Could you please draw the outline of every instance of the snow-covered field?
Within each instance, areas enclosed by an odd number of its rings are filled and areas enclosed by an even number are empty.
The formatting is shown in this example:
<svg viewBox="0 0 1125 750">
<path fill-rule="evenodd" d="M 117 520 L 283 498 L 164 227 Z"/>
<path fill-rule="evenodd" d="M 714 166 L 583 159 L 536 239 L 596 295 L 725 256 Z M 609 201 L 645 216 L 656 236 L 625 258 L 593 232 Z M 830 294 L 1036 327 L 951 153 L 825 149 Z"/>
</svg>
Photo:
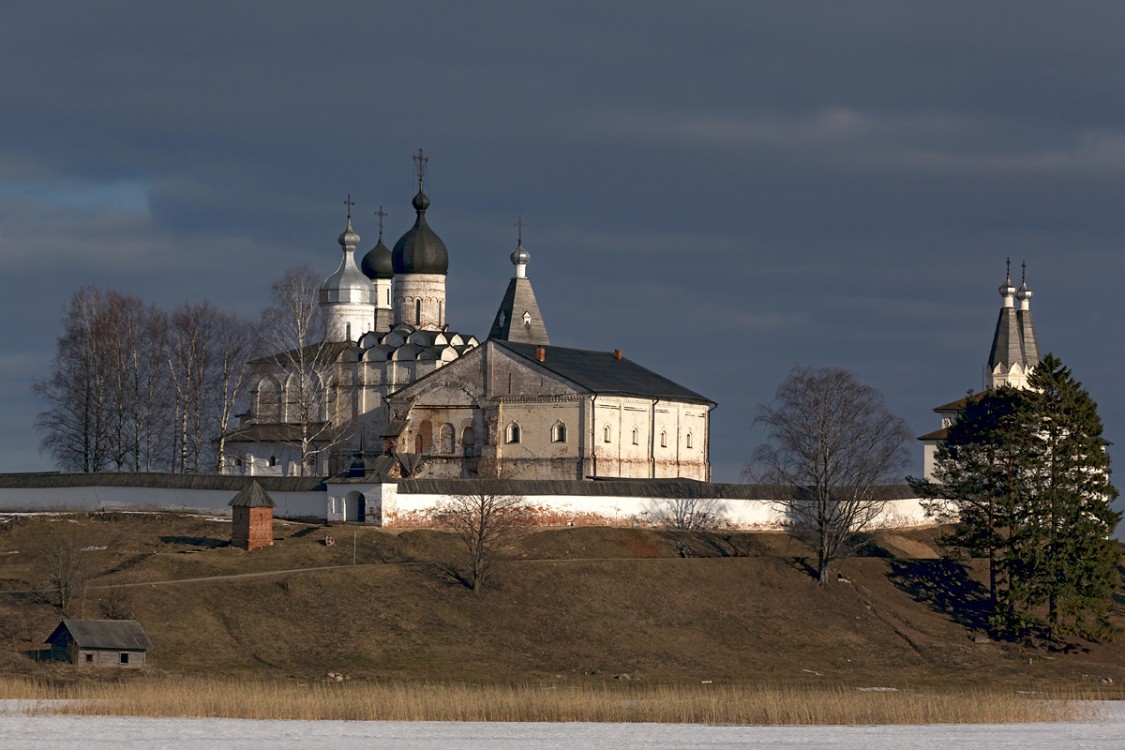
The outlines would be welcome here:
<svg viewBox="0 0 1125 750">
<path fill-rule="evenodd" d="M 1125 706 L 1105 704 L 1100 719 L 1082 722 L 1009 725 L 960 725 L 844 727 L 742 727 L 652 724 L 552 724 L 412 722 L 268 721 L 217 719 L 155 719 L 119 717 L 27 716 L 14 712 L 10 703 L 7 711 L 0 709 L 0 748 L 7 750 L 83 750 L 110 748 L 125 750 L 184 749 L 216 750 L 326 748 L 333 750 L 392 748 L 399 750 L 446 749 L 463 750 L 591 750 L 604 748 L 650 750 L 693 748 L 799 748 L 803 750 L 974 750 L 1069 750 L 1125 748 Z"/>
</svg>

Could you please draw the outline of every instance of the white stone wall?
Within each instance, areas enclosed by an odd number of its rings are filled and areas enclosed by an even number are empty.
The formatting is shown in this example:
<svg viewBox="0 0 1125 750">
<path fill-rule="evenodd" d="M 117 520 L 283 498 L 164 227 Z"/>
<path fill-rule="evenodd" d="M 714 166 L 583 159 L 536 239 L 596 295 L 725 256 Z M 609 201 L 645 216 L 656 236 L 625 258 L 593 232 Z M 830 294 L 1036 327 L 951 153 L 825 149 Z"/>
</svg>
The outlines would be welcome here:
<svg viewBox="0 0 1125 750">
<path fill-rule="evenodd" d="M 395 278 L 394 301 L 394 317 L 396 323 L 405 322 L 420 328 L 439 328 L 445 324 L 445 305 L 446 297 L 445 284 L 446 276 L 439 274 L 403 274 Z M 420 302 L 420 320 L 418 316 L 418 302 Z"/>
<path fill-rule="evenodd" d="M 329 483 L 327 491 L 269 492 L 277 504 L 273 515 L 280 518 L 313 518 L 336 522 L 356 522 L 362 496 L 364 523 L 387 526 L 423 526 L 432 524 L 432 510 L 444 500 L 444 495 L 399 492 L 396 483 Z M 36 488 L 0 488 L 0 512 L 154 509 L 203 512 L 229 517 L 232 491 L 98 486 L 94 487 Z M 634 496 L 536 495 L 527 498 L 542 525 L 656 525 L 673 501 Z M 712 511 L 722 515 L 724 527 L 748 529 L 781 529 L 784 515 L 767 500 L 704 499 Z M 918 499 L 889 500 L 879 526 L 898 527 L 932 524 Z"/>
<path fill-rule="evenodd" d="M 659 525 L 661 516 L 668 513 L 673 500 L 634 496 L 534 495 L 526 497 L 542 525 Z M 329 485 L 330 521 L 343 521 L 348 513 L 346 500 L 351 493 L 353 508 L 356 495 L 363 494 L 368 511 L 367 523 L 407 527 L 425 526 L 433 524 L 432 511 L 445 500 L 446 495 L 400 492 L 397 483 Z M 785 514 L 768 500 L 716 499 L 698 501 L 722 519 L 721 525 L 728 528 L 782 530 Z M 919 499 L 909 498 L 888 501 L 875 526 L 883 528 L 892 528 L 931 525 L 935 523 L 926 513 Z M 382 512 L 377 517 L 372 511 L 377 508 Z"/>
</svg>

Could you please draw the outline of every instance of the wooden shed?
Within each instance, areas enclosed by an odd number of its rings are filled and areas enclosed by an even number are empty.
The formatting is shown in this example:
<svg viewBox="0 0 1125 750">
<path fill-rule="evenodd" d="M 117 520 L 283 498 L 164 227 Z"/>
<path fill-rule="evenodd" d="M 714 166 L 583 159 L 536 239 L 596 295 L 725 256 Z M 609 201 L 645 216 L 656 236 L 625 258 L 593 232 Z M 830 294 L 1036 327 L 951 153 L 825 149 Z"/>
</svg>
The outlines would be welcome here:
<svg viewBox="0 0 1125 750">
<path fill-rule="evenodd" d="M 260 547 L 273 545 L 273 510 L 275 503 L 257 481 L 253 481 L 231 499 L 229 504 L 232 508 L 232 531 L 231 544 L 251 551 Z"/>
<path fill-rule="evenodd" d="M 152 644 L 138 621 L 132 620 L 85 620 L 63 619 L 45 642 L 51 646 L 51 658 L 70 661 L 77 664 L 126 668 L 139 668 L 145 665 L 147 651 L 152 648 Z"/>
</svg>

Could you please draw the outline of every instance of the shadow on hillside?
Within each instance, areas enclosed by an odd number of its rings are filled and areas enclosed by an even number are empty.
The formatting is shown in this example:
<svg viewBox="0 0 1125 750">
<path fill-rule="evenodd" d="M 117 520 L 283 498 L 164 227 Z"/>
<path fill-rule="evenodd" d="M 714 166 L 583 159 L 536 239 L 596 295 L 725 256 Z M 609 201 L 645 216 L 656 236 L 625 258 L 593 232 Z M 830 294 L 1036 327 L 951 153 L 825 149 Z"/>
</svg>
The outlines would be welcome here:
<svg viewBox="0 0 1125 750">
<path fill-rule="evenodd" d="M 163 535 L 159 538 L 163 543 L 189 546 L 208 549 L 212 549 L 229 545 L 229 540 L 210 537 Z"/>
<path fill-rule="evenodd" d="M 952 560 L 937 559 L 933 560 L 895 560 L 891 562 L 888 577 L 896 586 L 917 601 L 928 604 L 931 608 L 948 616 L 956 622 L 970 628 L 984 630 L 988 628 L 989 600 L 987 590 L 971 578 L 963 565 Z"/>
</svg>

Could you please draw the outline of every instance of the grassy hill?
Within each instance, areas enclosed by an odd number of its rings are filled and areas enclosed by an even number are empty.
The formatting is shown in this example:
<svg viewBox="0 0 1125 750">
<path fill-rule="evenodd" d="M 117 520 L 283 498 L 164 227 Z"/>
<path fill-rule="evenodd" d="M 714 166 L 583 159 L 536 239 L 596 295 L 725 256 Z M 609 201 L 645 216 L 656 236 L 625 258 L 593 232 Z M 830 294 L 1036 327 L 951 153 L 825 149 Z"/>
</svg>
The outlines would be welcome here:
<svg viewBox="0 0 1125 750">
<path fill-rule="evenodd" d="M 522 533 L 482 594 L 475 596 L 445 571 L 458 552 L 452 536 L 439 531 L 320 526 L 276 521 L 275 546 L 249 553 L 228 546 L 230 521 L 173 513 L 0 516 L 0 673 L 67 675 L 69 665 L 36 663 L 25 654 L 39 648 L 61 615 L 36 589 L 43 579 L 38 551 L 60 538 L 79 539 L 91 578 L 69 607 L 74 617 L 136 616 L 155 643 L 149 664 L 153 671 L 315 679 L 335 671 L 355 678 L 485 682 L 626 680 L 904 687 L 914 685 L 1002 685 L 1030 689 L 1069 683 L 1094 686 L 1125 684 L 1125 639 L 1110 643 L 1077 642 L 1053 652 L 983 638 L 978 606 L 985 592 L 964 567 L 939 559 L 935 529 L 885 533 L 874 538 L 862 556 L 844 561 L 838 568 L 844 578 L 821 590 L 804 569 L 804 551 L 783 534 L 592 528 L 533 529 Z M 1116 617 L 1125 625 L 1121 596 Z"/>
</svg>

